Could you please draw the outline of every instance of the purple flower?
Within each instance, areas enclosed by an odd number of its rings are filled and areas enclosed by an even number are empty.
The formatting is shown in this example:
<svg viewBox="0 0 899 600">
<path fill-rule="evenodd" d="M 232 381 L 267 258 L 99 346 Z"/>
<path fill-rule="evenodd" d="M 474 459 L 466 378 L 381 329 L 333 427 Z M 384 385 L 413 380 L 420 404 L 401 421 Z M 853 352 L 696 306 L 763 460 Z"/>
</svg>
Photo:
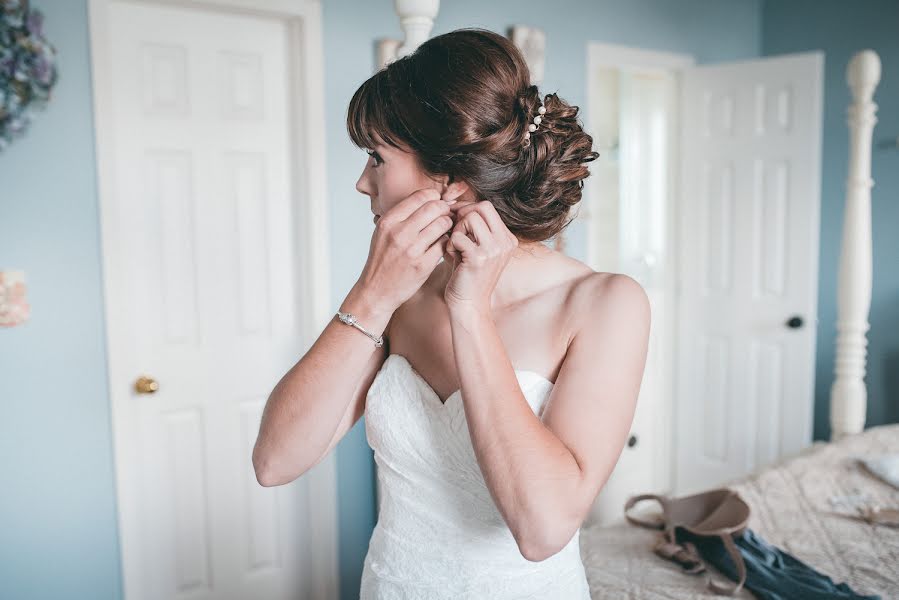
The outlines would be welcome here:
<svg viewBox="0 0 899 600">
<path fill-rule="evenodd" d="M 40 11 L 30 9 L 27 2 L 16 0 L 0 0 L 0 150 L 6 147 L 14 137 L 21 135 L 32 121 L 34 109 L 44 108 L 57 79 L 56 50 L 44 37 L 43 29 L 44 17 Z"/>
<path fill-rule="evenodd" d="M 43 24 L 43 15 L 38 11 L 32 11 L 28 14 L 27 21 L 27 28 L 30 32 L 39 37 L 43 36 L 42 28 Z"/>
</svg>

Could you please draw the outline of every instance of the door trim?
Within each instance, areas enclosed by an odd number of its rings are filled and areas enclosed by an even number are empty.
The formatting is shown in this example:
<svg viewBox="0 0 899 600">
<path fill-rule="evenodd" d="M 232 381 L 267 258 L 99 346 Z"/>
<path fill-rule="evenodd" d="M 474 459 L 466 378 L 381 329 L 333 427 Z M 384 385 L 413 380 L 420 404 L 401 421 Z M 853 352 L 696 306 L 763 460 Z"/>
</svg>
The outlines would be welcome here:
<svg viewBox="0 0 899 600">
<path fill-rule="evenodd" d="M 329 241 L 325 167 L 323 52 L 320 0 L 138 0 L 145 3 L 162 4 L 240 12 L 281 19 L 287 26 L 290 55 L 299 59 L 289 63 L 291 100 L 294 118 L 291 134 L 291 184 L 296 274 L 298 336 L 308 349 L 331 318 Z M 130 600 L 141 600 L 139 540 L 136 535 L 140 516 L 131 513 L 135 474 L 125 468 L 133 457 L 132 414 L 126 407 L 133 399 L 129 387 L 134 371 L 125 359 L 130 337 L 127 308 L 114 301 L 125 297 L 121 288 L 127 266 L 108 251 L 119 246 L 119 237 L 128 233 L 116 230 L 117 215 L 113 199 L 114 160 L 111 82 L 105 59 L 108 42 L 108 7 L 117 0 L 88 0 L 95 147 L 100 218 L 107 370 L 111 416 L 120 553 L 124 596 Z M 315 546 L 310 556 L 312 598 L 323 600 L 339 597 L 336 453 L 331 453 L 303 476 L 308 483 L 308 529 Z"/>
<path fill-rule="evenodd" d="M 588 131 L 595 139 L 599 128 L 597 124 L 598 103 L 592 82 L 595 71 L 602 67 L 624 69 L 630 67 L 656 72 L 673 73 L 676 78 L 673 113 L 677 121 L 668 146 L 672 160 L 669 173 L 670 205 L 666 227 L 672 252 L 670 281 L 672 299 L 668 306 L 669 323 L 653 323 L 653 328 L 663 327 L 670 339 L 659 339 L 666 381 L 674 391 L 679 376 L 675 361 L 665 358 L 674 355 L 670 350 L 676 347 L 680 331 L 675 320 L 680 300 L 674 275 L 679 267 L 680 243 L 677 216 L 681 202 L 679 149 L 681 141 L 680 104 L 680 72 L 696 64 L 695 56 L 688 54 L 651 50 L 630 46 L 589 41 L 587 48 L 585 83 L 588 109 L 586 121 Z M 651 459 L 654 483 L 652 488 L 664 491 L 670 490 L 673 484 L 674 454 L 677 442 L 676 433 L 671 426 L 679 400 L 675 393 L 667 400 L 661 402 L 650 433 L 658 442 Z M 597 177 L 589 177 L 586 184 L 586 210 L 579 210 L 578 218 L 585 220 L 586 237 L 585 252 L 588 265 L 595 269 L 600 266 L 596 241 L 602 234 L 600 222 L 600 196 Z M 597 519 L 608 518 L 597 510 Z"/>
</svg>

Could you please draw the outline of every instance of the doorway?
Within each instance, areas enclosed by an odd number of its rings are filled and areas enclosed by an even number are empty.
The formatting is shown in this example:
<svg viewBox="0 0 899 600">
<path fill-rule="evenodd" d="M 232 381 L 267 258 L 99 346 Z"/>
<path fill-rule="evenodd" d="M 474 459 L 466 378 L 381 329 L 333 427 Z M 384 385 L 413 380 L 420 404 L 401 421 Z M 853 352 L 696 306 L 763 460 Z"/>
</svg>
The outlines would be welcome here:
<svg viewBox="0 0 899 600">
<path fill-rule="evenodd" d="M 648 357 L 631 435 L 616 468 L 594 506 L 593 517 L 604 522 L 621 520 L 623 503 L 629 495 L 648 492 L 683 494 L 722 485 L 811 444 L 817 303 L 823 53 L 816 52 L 696 66 L 691 57 L 602 44 L 590 44 L 588 61 L 589 127 L 601 154 L 588 181 L 588 258 L 593 269 L 625 273 L 641 283 L 649 296 L 653 314 Z"/>
<path fill-rule="evenodd" d="M 595 503 L 591 519 L 606 523 L 618 520 L 627 495 L 653 490 L 665 492 L 672 486 L 671 465 L 673 397 L 665 391 L 673 389 L 673 316 L 675 312 L 676 227 L 675 216 L 678 180 L 676 153 L 679 142 L 679 72 L 695 63 L 692 56 L 648 51 L 620 46 L 594 43 L 588 47 L 588 127 L 601 157 L 591 168 L 593 176 L 588 179 L 587 255 L 590 266 L 596 270 L 625 273 L 641 283 L 651 303 L 652 320 L 647 361 L 632 429 L 617 466 Z"/>
</svg>

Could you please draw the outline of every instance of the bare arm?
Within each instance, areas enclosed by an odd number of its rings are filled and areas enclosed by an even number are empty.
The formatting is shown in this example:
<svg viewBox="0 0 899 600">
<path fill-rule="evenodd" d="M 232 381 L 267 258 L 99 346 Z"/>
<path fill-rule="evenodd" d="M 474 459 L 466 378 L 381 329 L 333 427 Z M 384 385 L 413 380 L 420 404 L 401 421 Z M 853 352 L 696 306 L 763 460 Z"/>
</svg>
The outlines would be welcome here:
<svg viewBox="0 0 899 600">
<path fill-rule="evenodd" d="M 490 202 L 479 202 L 458 208 L 457 221 L 450 238 L 455 266 L 445 291 L 451 321 L 453 349 L 469 431 L 476 457 L 491 495 L 526 559 L 539 562 L 559 552 L 574 536 L 618 460 L 633 419 L 647 355 L 651 318 L 649 299 L 640 284 L 626 275 L 595 273 L 578 285 L 577 301 L 571 303 L 570 313 L 584 316 L 576 323 L 560 370 L 541 416 L 536 415 L 524 396 L 493 319 L 492 297 L 498 277 L 518 243 Z"/>
<path fill-rule="evenodd" d="M 379 349 L 365 334 L 332 318 L 313 345 L 276 385 L 265 406 L 252 459 L 257 479 L 262 486 L 282 485 L 296 479 L 320 461 L 340 440 L 364 412 L 365 396 L 389 351 L 387 343 Z M 361 276 L 340 307 L 340 311 L 353 313 L 364 328 L 376 335 L 384 334 L 396 309 L 418 290 L 443 256 L 447 238 L 446 232 L 452 224 L 449 208 L 436 189 L 421 189 L 412 193 L 382 216 L 373 234 L 368 260 Z"/>
<path fill-rule="evenodd" d="M 491 316 L 483 310 L 451 311 L 454 351 L 472 443 L 486 483 L 524 558 L 539 562 L 559 552 L 571 540 L 616 465 L 631 426 L 646 359 L 651 316 L 648 298 L 640 284 L 628 276 L 596 274 L 588 282 L 591 301 L 576 312 L 585 316 L 572 340 L 541 419 L 534 413 L 520 389 L 513 368 Z"/>
<path fill-rule="evenodd" d="M 377 348 L 372 340 L 356 329 L 341 323 L 334 316 L 308 351 L 284 376 L 274 388 L 266 404 L 253 454 L 253 463 L 258 482 L 264 486 L 282 485 L 293 481 L 320 462 L 355 424 L 364 412 L 366 393 L 390 350 L 385 336 L 385 345 Z M 374 334 L 385 332 L 392 314 L 368 305 L 354 286 L 339 309 L 356 315 L 361 325 Z"/>
</svg>

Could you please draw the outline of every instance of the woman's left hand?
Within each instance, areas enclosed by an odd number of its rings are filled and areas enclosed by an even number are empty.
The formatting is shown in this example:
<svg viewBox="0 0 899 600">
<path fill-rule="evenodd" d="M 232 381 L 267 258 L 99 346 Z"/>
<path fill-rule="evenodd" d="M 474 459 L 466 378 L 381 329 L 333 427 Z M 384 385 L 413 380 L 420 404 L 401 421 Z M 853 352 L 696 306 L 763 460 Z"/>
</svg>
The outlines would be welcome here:
<svg viewBox="0 0 899 600">
<path fill-rule="evenodd" d="M 453 207 L 455 222 L 446 249 L 447 258 L 453 266 L 453 271 L 446 286 L 444 296 L 449 308 L 471 307 L 489 312 L 492 295 L 500 275 L 518 244 L 518 240 L 505 225 L 491 202 L 487 201 L 466 202 L 457 209 Z"/>
</svg>

